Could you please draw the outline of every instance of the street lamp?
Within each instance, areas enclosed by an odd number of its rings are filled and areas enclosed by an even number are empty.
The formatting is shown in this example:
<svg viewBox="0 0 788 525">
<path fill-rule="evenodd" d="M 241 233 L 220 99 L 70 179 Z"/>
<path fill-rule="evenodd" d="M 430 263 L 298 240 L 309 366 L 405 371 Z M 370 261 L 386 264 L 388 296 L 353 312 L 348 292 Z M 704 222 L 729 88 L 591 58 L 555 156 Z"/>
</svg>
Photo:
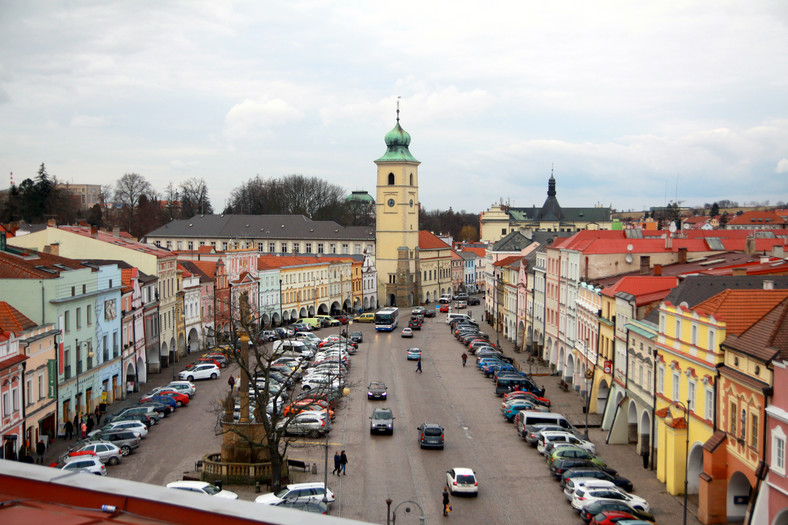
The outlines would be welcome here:
<svg viewBox="0 0 788 525">
<path fill-rule="evenodd" d="M 387 509 L 387 518 L 386 525 L 395 525 L 396 521 L 396 513 L 400 506 L 404 504 L 411 504 L 417 507 L 421 511 L 421 515 L 419 517 L 419 521 L 420 525 L 426 525 L 426 517 L 423 509 L 418 502 L 410 500 L 406 500 L 398 504 L 394 509 L 393 513 L 391 513 L 391 520 L 389 517 L 391 505 L 393 501 L 389 498 L 386 499 Z M 405 513 L 411 513 L 411 507 L 405 506 Z"/>
<path fill-rule="evenodd" d="M 689 398 L 686 405 L 679 401 L 674 401 L 673 405 L 683 408 L 684 413 L 683 417 L 685 424 L 686 437 L 685 448 L 685 464 L 684 487 L 684 494 L 683 503 L 684 507 L 683 514 L 683 525 L 686 525 L 687 521 L 688 477 L 688 458 L 689 450 L 688 446 L 689 442 L 689 411 L 688 407 L 690 403 Z M 671 412 L 669 410 L 666 422 L 670 425 L 672 424 L 674 419 Z"/>
</svg>

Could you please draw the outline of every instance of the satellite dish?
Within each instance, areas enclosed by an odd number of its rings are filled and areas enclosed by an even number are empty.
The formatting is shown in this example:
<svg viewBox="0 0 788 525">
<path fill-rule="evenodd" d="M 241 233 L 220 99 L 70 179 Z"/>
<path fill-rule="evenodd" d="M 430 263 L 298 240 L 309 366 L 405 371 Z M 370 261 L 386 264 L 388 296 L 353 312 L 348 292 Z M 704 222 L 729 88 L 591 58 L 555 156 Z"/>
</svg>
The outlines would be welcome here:
<svg viewBox="0 0 788 525">
<path fill-rule="evenodd" d="M 633 250 L 633 246 L 632 244 L 628 244 L 627 246 L 627 250 L 631 252 Z"/>
<path fill-rule="evenodd" d="M 632 254 L 628 254 L 630 253 L 626 254 L 625 259 L 627 263 L 632 263 L 634 259 L 633 258 Z"/>
</svg>

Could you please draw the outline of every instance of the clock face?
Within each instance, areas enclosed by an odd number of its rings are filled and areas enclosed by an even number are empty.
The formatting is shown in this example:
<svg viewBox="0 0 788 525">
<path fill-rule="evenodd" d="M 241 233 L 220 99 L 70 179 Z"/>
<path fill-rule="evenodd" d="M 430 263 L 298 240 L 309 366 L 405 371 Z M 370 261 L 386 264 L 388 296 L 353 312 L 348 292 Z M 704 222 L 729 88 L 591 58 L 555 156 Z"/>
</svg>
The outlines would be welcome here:
<svg viewBox="0 0 788 525">
<path fill-rule="evenodd" d="M 393 207 L 395 204 L 395 202 L 393 198 L 388 200 L 388 205 L 389 207 Z"/>
</svg>

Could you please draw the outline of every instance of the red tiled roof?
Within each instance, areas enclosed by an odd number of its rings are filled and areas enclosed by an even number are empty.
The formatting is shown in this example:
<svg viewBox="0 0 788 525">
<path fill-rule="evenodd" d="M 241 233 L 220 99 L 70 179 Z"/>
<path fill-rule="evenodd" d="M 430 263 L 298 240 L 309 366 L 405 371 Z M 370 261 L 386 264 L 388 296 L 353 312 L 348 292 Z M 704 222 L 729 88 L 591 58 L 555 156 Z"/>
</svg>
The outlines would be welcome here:
<svg viewBox="0 0 788 525">
<path fill-rule="evenodd" d="M 462 250 L 464 252 L 471 252 L 475 254 L 480 257 L 485 257 L 487 252 L 486 248 L 472 247 L 463 247 Z"/>
<path fill-rule="evenodd" d="M 628 293 L 636 297 L 636 305 L 646 304 L 663 299 L 678 283 L 678 278 L 671 276 L 628 276 L 620 279 L 614 284 L 603 289 L 601 293 L 611 297 L 620 292 Z"/>
<path fill-rule="evenodd" d="M 216 275 L 216 271 L 217 261 L 189 261 L 196 267 L 208 277 L 213 279 Z"/>
<path fill-rule="evenodd" d="M 13 253 L 0 251 L 0 278 L 13 279 L 52 279 L 60 277 L 61 269 L 53 265 L 58 264 L 71 269 L 82 269 L 88 267 L 75 260 L 46 253 L 29 250 L 21 250 L 24 254 L 18 255 Z"/>
<path fill-rule="evenodd" d="M 730 347 L 761 359 L 767 362 L 779 355 L 783 359 L 788 358 L 788 298 L 767 313 L 743 332 L 740 336 L 734 335 L 727 336 L 725 342 Z"/>
<path fill-rule="evenodd" d="M 765 225 L 786 225 L 786 219 L 782 217 L 774 211 L 752 211 L 748 212 L 745 212 L 740 215 L 728 220 L 728 225 L 745 225 L 750 226 Z"/>
<path fill-rule="evenodd" d="M 87 227 L 73 226 L 58 226 L 58 229 L 86 237 L 94 238 L 102 242 L 113 244 L 129 249 L 153 255 L 159 258 L 173 257 L 174 253 L 156 246 L 147 244 L 132 240 L 122 235 L 118 237 L 110 233 L 98 230 L 95 237 L 91 234 L 91 228 Z"/>
<path fill-rule="evenodd" d="M 37 324 L 28 318 L 11 305 L 4 301 L 0 301 L 0 331 L 17 333 L 37 326 Z"/>
<path fill-rule="evenodd" d="M 451 247 L 446 243 L 430 232 L 423 230 L 419 230 L 419 240 L 418 245 L 420 249 L 447 249 Z"/>
<path fill-rule="evenodd" d="M 514 256 L 509 256 L 502 259 L 494 263 L 493 262 L 493 266 L 504 267 L 508 266 L 513 263 L 522 259 L 524 257 L 521 255 L 516 255 Z"/>
<path fill-rule="evenodd" d="M 726 322 L 726 334 L 740 335 L 768 312 L 775 308 L 778 304 L 788 297 L 788 289 L 771 290 L 729 289 L 702 302 L 695 307 L 696 310 Z"/>
</svg>

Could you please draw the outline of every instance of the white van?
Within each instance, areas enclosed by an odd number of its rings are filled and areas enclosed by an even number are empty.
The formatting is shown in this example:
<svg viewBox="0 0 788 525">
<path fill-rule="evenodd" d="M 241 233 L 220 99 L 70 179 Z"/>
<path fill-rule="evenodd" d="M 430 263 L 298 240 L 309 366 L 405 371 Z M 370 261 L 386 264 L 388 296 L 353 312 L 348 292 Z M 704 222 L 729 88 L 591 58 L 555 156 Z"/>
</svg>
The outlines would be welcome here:
<svg viewBox="0 0 788 525">
<path fill-rule="evenodd" d="M 521 437 L 525 438 L 527 433 L 526 427 L 539 424 L 557 425 L 576 435 L 580 432 L 567 420 L 563 414 L 549 412 L 549 413 L 533 410 L 523 410 L 514 416 L 514 424 L 517 431 Z"/>
<path fill-rule="evenodd" d="M 308 359 L 314 355 L 314 351 L 306 345 L 303 341 L 293 340 L 279 340 L 274 342 L 273 346 L 273 350 L 278 357 L 283 356 L 291 356 L 302 357 Z"/>
<path fill-rule="evenodd" d="M 453 313 L 448 313 L 446 320 L 446 324 L 450 324 L 453 320 L 457 319 L 461 321 L 470 321 L 477 325 L 475 320 L 472 319 L 469 315 L 465 314 Z"/>
<path fill-rule="evenodd" d="M 442 294 L 439 300 L 439 304 L 447 304 L 451 303 L 452 298 L 452 294 Z"/>
</svg>

